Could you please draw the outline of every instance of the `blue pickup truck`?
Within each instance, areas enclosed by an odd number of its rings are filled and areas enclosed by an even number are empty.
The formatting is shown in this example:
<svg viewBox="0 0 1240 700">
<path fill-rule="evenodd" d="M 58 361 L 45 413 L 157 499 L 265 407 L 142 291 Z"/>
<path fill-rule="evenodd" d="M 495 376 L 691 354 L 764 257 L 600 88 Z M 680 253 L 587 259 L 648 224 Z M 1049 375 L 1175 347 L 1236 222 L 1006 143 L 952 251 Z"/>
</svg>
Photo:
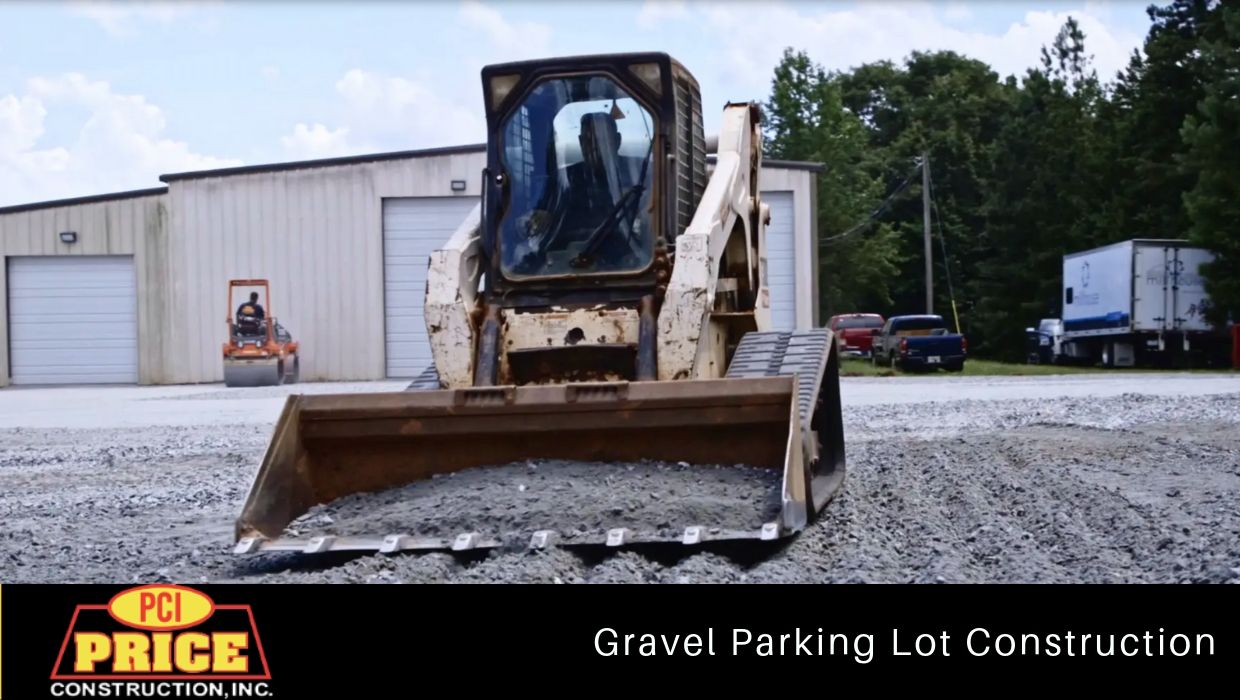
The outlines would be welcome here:
<svg viewBox="0 0 1240 700">
<path fill-rule="evenodd" d="M 950 333 L 941 315 L 905 315 L 890 317 L 882 327 L 873 331 L 873 361 L 876 366 L 883 365 L 904 370 L 923 369 L 932 371 L 939 368 L 956 372 L 962 371 L 967 356 L 967 340 L 962 334 Z"/>
</svg>

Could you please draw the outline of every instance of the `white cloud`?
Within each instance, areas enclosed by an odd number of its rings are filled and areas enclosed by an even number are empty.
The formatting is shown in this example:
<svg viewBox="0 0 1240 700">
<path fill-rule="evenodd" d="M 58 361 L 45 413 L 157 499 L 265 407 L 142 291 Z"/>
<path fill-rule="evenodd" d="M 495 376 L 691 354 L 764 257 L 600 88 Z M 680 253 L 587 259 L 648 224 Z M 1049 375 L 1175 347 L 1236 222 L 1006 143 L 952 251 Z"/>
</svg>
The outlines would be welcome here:
<svg viewBox="0 0 1240 700">
<path fill-rule="evenodd" d="M 331 129 L 320 123 L 309 126 L 303 123 L 298 123 L 291 134 L 281 139 L 286 152 L 295 158 L 315 159 L 346 155 L 357 152 L 349 143 L 350 130 L 346 127 Z"/>
<path fill-rule="evenodd" d="M 946 22 L 935 13 L 939 6 L 927 3 L 861 3 L 854 9 L 819 9 L 804 5 L 773 2 L 754 4 L 727 2 L 693 3 L 688 21 L 702 23 L 713 38 L 715 61 L 709 68 L 738 95 L 766 95 L 771 75 L 785 47 L 806 50 L 812 58 L 829 69 L 847 69 L 862 63 L 887 59 L 899 62 L 915 50 L 953 50 L 989 63 L 1003 78 L 1010 74 L 1020 75 L 1039 62 L 1041 46 L 1049 44 L 1068 16 L 1076 16 L 1086 36 L 1086 51 L 1094 56 L 1094 64 L 1101 78 L 1108 79 L 1126 63 L 1133 48 L 1140 46 L 1142 35 L 1104 22 L 1088 7 L 1079 11 L 1068 10 L 1027 12 L 1023 19 L 998 32 L 986 32 Z"/>
<path fill-rule="evenodd" d="M 390 150 L 398 150 L 479 142 L 485 139 L 485 117 L 473 106 L 460 104 L 442 96 L 423 83 L 401 77 L 386 76 L 354 68 L 348 72 L 334 85 L 339 96 L 342 126 L 332 128 L 321 123 L 296 125 L 292 133 L 282 139 L 286 152 L 295 157 L 318 157 Z"/>
<path fill-rule="evenodd" d="M 298 123 L 281 140 L 287 155 L 297 158 L 311 158 L 478 143 L 486 140 L 486 123 L 476 82 L 467 81 L 442 86 L 432 81 L 444 76 L 442 71 L 428 70 L 415 76 L 391 76 L 356 68 L 345 73 L 335 84 L 337 99 L 333 117 L 326 119 L 320 117 Z M 552 28 L 542 23 L 509 20 L 499 11 L 476 0 L 462 1 L 456 21 L 479 39 L 454 73 L 475 76 L 485 62 L 521 60 L 551 55 Z"/>
<path fill-rule="evenodd" d="M 952 2 L 947 5 L 943 15 L 948 19 L 955 21 L 964 21 L 973 18 L 973 12 L 966 3 L 958 2 Z"/>
<path fill-rule="evenodd" d="M 30 96 L 7 95 L 0 99 L 0 153 L 14 153 L 31 149 L 43 132 L 43 121 L 48 112 L 40 101 Z"/>
<path fill-rule="evenodd" d="M 191 2 L 172 2 L 164 0 L 113 2 L 102 0 L 78 0 L 69 4 L 69 9 L 73 14 L 93 20 L 110 35 L 117 37 L 128 37 L 138 34 L 138 26 L 142 23 L 154 23 L 167 25 L 198 10 L 205 3 Z"/>
<path fill-rule="evenodd" d="M 661 27 L 670 20 L 682 20 L 691 16 L 684 0 L 645 0 L 639 12 L 637 19 L 638 26 L 644 29 L 656 29 Z"/>
<path fill-rule="evenodd" d="M 37 77 L 28 81 L 25 94 L 0 96 L 0 194 L 7 204 L 103 193 L 158 185 L 158 176 L 162 173 L 240 165 L 240 161 L 197 154 L 186 143 L 165 137 L 166 119 L 161 109 L 140 95 L 117 94 L 107 82 L 92 81 L 80 74 L 68 74 L 57 77 Z M 52 113 L 82 116 L 74 138 L 58 144 L 43 144 L 46 117 Z"/>
<path fill-rule="evenodd" d="M 466 0 L 461 4 L 460 19 L 466 26 L 479 31 L 485 34 L 477 44 L 488 47 L 491 53 L 502 56 L 504 60 L 520 60 L 545 56 L 549 52 L 552 29 L 544 24 L 533 22 L 511 22 L 505 19 L 499 11 L 484 5 L 476 0 Z"/>
</svg>

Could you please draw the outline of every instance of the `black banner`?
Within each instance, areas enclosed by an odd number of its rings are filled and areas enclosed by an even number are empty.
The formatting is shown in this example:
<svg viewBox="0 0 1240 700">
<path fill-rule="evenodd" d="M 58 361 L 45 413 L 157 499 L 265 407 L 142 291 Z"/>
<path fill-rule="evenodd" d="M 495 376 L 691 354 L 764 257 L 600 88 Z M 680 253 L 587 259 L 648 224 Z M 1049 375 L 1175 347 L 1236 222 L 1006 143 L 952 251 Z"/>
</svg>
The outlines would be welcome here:
<svg viewBox="0 0 1240 700">
<path fill-rule="evenodd" d="M 434 678 L 473 689 L 500 683 L 512 689 L 541 687 L 537 677 L 553 667 L 558 681 L 569 685 L 574 672 L 588 676 L 583 689 L 614 690 L 628 683 L 650 684 L 651 673 L 669 672 L 671 687 L 781 677 L 761 675 L 784 669 L 828 673 L 832 679 L 871 679 L 886 688 L 969 672 L 1024 674 L 1022 684 L 1072 676 L 1141 683 L 1152 675 L 1173 674 L 1206 688 L 1214 677 L 1228 686 L 1238 656 L 1235 590 L 1222 586 L 881 586 L 611 585 L 219 585 L 187 586 L 2 585 L 0 597 L 0 698 L 89 697 L 385 697 L 415 694 L 408 679 L 420 677 L 417 693 L 430 694 Z"/>
</svg>

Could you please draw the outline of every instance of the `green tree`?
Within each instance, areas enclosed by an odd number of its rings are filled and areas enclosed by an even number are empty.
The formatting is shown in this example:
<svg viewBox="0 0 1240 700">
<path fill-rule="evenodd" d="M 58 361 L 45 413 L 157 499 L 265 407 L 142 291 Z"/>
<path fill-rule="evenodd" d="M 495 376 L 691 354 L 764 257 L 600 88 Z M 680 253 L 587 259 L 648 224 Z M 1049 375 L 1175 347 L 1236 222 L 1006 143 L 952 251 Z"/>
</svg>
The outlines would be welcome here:
<svg viewBox="0 0 1240 700">
<path fill-rule="evenodd" d="M 1043 49 L 1041 68 L 1029 70 L 1018 90 L 1013 79 L 1008 82 L 1013 105 L 994 145 L 994 174 L 987 184 L 985 259 L 978 265 L 976 321 L 979 333 L 986 341 L 981 350 L 995 356 L 1018 361 L 1023 356 L 1024 328 L 1041 318 L 1059 316 L 1062 255 L 1093 245 L 1099 239 L 1093 204 L 1107 186 L 1097 178 L 1099 136 L 1097 114 L 1103 94 L 1085 48 L 1085 37 L 1076 20 L 1069 18 L 1050 46 Z"/>
<path fill-rule="evenodd" d="M 1108 117 L 1115 131 L 1110 154 L 1116 165 L 1111 201 L 1104 206 L 1112 240 L 1140 237 L 1178 238 L 1186 235 L 1190 225 L 1182 194 L 1193 187 L 1195 176 L 1178 165 L 1186 147 L 1180 133 L 1187 117 L 1196 112 L 1205 95 L 1201 50 L 1201 28 L 1213 12 L 1214 0 L 1176 0 L 1165 6 L 1150 6 L 1146 11 L 1152 22 L 1143 46 L 1143 54 L 1135 51 L 1126 69 L 1119 75 Z"/>
<path fill-rule="evenodd" d="M 1020 359 L 1024 348 L 1023 328 L 1042 317 L 1059 315 L 1063 254 L 1136 237 L 1189 237 L 1213 249 L 1219 259 L 1205 271 L 1217 321 L 1240 317 L 1240 165 L 1240 5 L 1216 0 L 1171 0 L 1147 10 L 1151 23 L 1141 51 L 1135 51 L 1126 68 L 1105 80 L 1096 75 L 1080 24 L 1071 17 L 1041 53 L 1041 65 L 1018 76 L 999 77 L 987 64 L 950 51 L 915 52 L 902 61 L 879 61 L 828 75 L 804 54 L 788 50 L 775 75 L 769 109 L 769 153 L 776 157 L 818 160 L 829 165 L 819 190 L 824 309 L 864 308 L 889 314 L 917 312 L 924 308 L 923 215 L 919 177 L 887 198 L 909 176 L 922 153 L 929 152 L 934 207 L 935 311 L 950 313 L 953 287 L 962 325 L 976 354 Z"/>
<path fill-rule="evenodd" d="M 845 106 L 864 120 L 869 137 L 869 152 L 863 163 L 871 173 L 890 182 L 899 182 L 925 151 L 929 153 L 933 200 L 933 235 L 934 309 L 952 321 L 951 290 L 956 293 L 962 330 L 970 334 L 971 347 L 980 347 L 970 312 L 976 305 L 976 276 L 987 255 L 984 207 L 993 158 L 992 145 L 1005 119 L 1010 100 L 1007 88 L 987 64 L 950 51 L 915 52 L 899 66 L 887 61 L 863 65 L 839 77 Z M 923 246 L 923 208 L 920 179 L 894 202 L 884 218 L 896 231 L 899 270 L 892 288 L 893 304 L 883 310 L 889 314 L 922 312 L 925 308 L 925 258 Z"/>
<path fill-rule="evenodd" d="M 1183 160 L 1185 175 L 1193 180 L 1192 187 L 1184 193 L 1183 200 L 1190 222 L 1190 239 L 1215 251 L 1216 260 L 1204 270 L 1207 291 L 1213 303 L 1210 318 L 1216 323 L 1240 319 L 1240 200 L 1240 46 L 1240 6 L 1219 6 L 1204 24 L 1200 49 L 1200 67 L 1203 78 L 1202 97 L 1195 112 L 1187 116 L 1181 130 L 1187 152 Z"/>
<path fill-rule="evenodd" d="M 880 223 L 839 238 L 864 218 L 883 196 L 882 183 L 861 167 L 866 148 L 866 131 L 860 119 L 842 105 L 840 86 L 804 53 L 787 49 L 775 71 L 770 98 L 765 106 L 766 128 L 764 153 L 767 157 L 822 162 L 826 170 L 818 175 L 818 203 L 820 315 L 823 319 L 835 313 L 865 310 L 890 303 L 890 285 L 897 270 L 894 261 L 895 247 L 890 226 Z"/>
</svg>

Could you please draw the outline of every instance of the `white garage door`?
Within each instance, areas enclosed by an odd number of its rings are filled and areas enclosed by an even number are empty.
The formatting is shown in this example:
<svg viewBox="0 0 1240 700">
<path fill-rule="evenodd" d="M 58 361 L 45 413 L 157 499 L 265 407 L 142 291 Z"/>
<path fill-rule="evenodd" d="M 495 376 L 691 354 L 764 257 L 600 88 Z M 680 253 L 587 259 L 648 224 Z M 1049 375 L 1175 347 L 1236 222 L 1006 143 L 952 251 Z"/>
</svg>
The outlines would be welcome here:
<svg viewBox="0 0 1240 700">
<path fill-rule="evenodd" d="M 774 330 L 794 330 L 796 326 L 796 310 L 794 248 L 793 196 L 791 192 L 762 192 L 762 200 L 770 205 L 771 217 L 767 230 L 767 250 L 768 280 L 772 301 L 772 322 Z"/>
<path fill-rule="evenodd" d="M 7 269 L 10 355 L 10 373 L 13 384 L 69 384 L 136 383 L 138 379 L 138 341 L 135 267 L 132 256 L 48 256 L 10 258 Z"/>
<path fill-rule="evenodd" d="M 477 197 L 452 197 L 448 198 L 401 198 L 385 200 L 383 214 L 385 277 L 385 305 L 387 376 L 394 378 L 416 377 L 432 360 L 423 317 L 423 308 L 429 255 L 452 235 L 478 202 Z"/>
</svg>

